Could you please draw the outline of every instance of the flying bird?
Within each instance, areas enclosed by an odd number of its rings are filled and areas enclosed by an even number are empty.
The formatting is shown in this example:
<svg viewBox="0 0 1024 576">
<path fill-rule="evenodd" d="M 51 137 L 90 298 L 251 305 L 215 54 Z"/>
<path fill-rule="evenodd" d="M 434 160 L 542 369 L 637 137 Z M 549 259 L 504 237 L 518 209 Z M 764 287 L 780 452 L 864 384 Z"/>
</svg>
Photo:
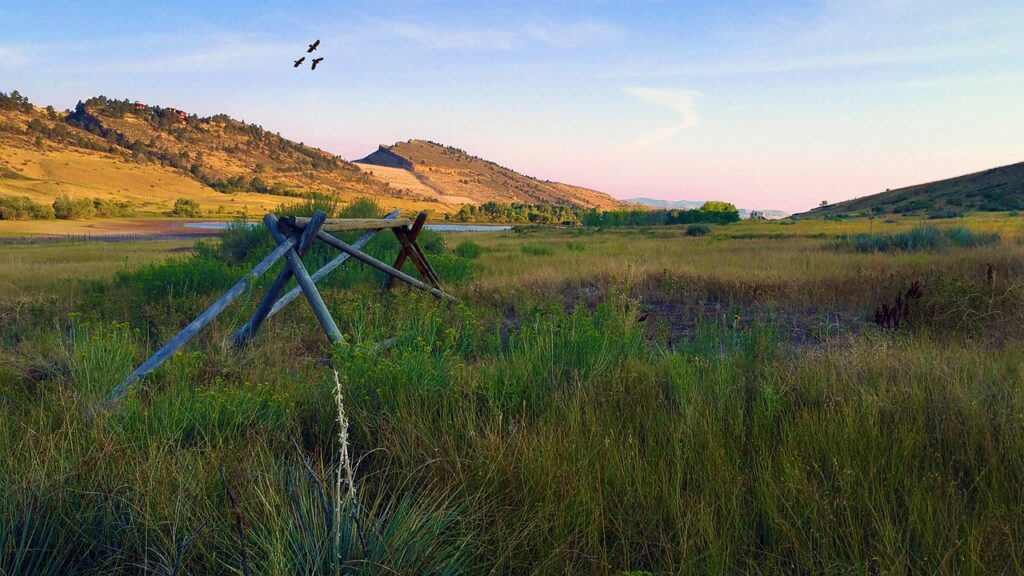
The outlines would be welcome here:
<svg viewBox="0 0 1024 576">
<path fill-rule="evenodd" d="M 299 59 L 294 61 L 294 66 L 292 66 L 296 68 L 298 67 L 304 62 L 305 58 L 306 57 L 302 57 Z"/>
<path fill-rule="evenodd" d="M 325 58 L 321 57 L 320 58 L 316 58 L 312 60 L 312 65 L 311 70 L 315 70 L 317 65 Z"/>
<path fill-rule="evenodd" d="M 320 43 L 319 39 L 316 40 L 316 41 L 308 46 L 307 53 L 311 53 L 315 50 L 316 50 Z"/>
</svg>

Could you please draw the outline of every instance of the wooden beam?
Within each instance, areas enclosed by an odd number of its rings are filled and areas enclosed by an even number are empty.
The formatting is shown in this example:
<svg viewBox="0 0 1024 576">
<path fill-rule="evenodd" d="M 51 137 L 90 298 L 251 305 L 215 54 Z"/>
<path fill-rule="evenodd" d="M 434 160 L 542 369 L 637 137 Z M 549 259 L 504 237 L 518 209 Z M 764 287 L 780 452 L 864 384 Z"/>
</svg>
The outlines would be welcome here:
<svg viewBox="0 0 1024 576">
<path fill-rule="evenodd" d="M 439 283 L 434 275 L 432 270 L 421 257 L 420 253 L 416 251 L 414 246 L 408 236 L 408 229 L 404 228 L 396 228 L 392 230 L 404 251 L 412 261 L 419 273 L 421 278 L 431 284 L 436 288 L 440 288 Z"/>
<path fill-rule="evenodd" d="M 258 331 L 261 325 L 269 315 L 272 306 L 276 301 L 280 293 L 293 276 L 291 268 L 287 266 L 280 270 L 272 285 L 269 287 L 250 320 L 243 326 L 236 331 L 232 337 L 233 344 L 237 346 L 244 345 L 247 340 Z M 300 257 L 304 256 L 316 238 L 316 232 L 327 216 L 323 212 L 317 211 L 301 235 L 295 250 Z"/>
<path fill-rule="evenodd" d="M 401 227 L 410 225 L 413 222 L 407 218 L 395 218 L 393 219 L 327 219 L 323 225 L 322 230 L 331 232 L 369 230 L 377 230 Z M 299 228 L 304 228 L 309 222 L 310 218 L 294 217 L 296 218 L 289 217 L 280 219 L 287 225 Z"/>
<path fill-rule="evenodd" d="M 304 293 L 318 321 L 333 344 L 344 344 L 344 338 L 330 314 L 311 277 L 294 249 L 290 249 L 284 254 L 288 264 L 300 287 Z M 290 240 L 278 228 L 278 221 L 276 216 L 268 213 L 264 218 L 264 223 L 277 243 L 281 245 Z M 317 235 L 323 234 L 329 236 L 324 232 L 318 230 Z M 312 220 L 315 226 L 317 220 Z"/>
<path fill-rule="evenodd" d="M 292 250 L 298 239 L 292 236 L 280 244 L 245 276 L 141 365 L 134 370 L 124 381 L 112 390 L 107 400 L 108 407 L 117 401 L 128 391 L 130 387 L 147 374 L 156 369 L 211 322 L 236 299 L 248 290 L 251 284 L 274 265 L 279 260 Z"/>
<path fill-rule="evenodd" d="M 413 242 L 418 238 L 427 218 L 427 212 L 421 211 L 417 216 L 408 235 L 409 239 Z M 407 257 L 406 251 L 402 248 L 399 252 L 392 267 L 400 271 Z M 382 284 L 382 290 L 389 290 L 393 285 L 395 276 L 387 275 Z"/>
<path fill-rule="evenodd" d="M 345 252 L 337 256 L 311 275 L 314 283 L 318 282 L 340 266 L 344 265 L 351 256 Z M 297 286 L 280 298 L 273 306 L 267 316 L 269 319 L 302 293 L 302 288 Z M 352 243 L 352 248 L 361 249 L 375 237 L 382 230 L 371 230 Z M 392 219 L 397 218 L 400 212 L 396 210 L 383 217 L 386 219 Z"/>
<path fill-rule="evenodd" d="M 328 244 L 350 255 L 358 260 L 409 284 L 421 290 L 427 291 L 438 298 L 443 298 L 453 300 L 457 299 L 439 289 L 431 287 L 416 279 L 372 257 L 327 233 L 322 231 L 318 233 L 318 238 Z"/>
</svg>

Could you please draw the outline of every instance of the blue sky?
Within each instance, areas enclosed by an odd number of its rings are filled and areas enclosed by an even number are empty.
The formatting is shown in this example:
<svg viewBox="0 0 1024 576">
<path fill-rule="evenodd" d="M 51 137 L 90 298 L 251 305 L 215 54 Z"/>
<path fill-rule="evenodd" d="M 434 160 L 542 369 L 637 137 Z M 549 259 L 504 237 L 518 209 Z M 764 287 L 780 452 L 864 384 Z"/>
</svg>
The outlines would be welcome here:
<svg viewBox="0 0 1024 576">
<path fill-rule="evenodd" d="M 223 112 L 352 159 L 363 156 L 380 144 L 418 137 L 448 143 L 538 177 L 594 187 L 621 197 L 644 196 L 681 199 L 725 199 L 750 208 L 806 209 L 823 200 L 833 201 L 1024 160 L 1024 4 L 1020 2 L 895 0 L 771 2 L 715 2 L 639 0 L 571 0 L 563 2 L 432 2 L 411 0 L 383 2 L 102 2 L 13 0 L 0 5 L 0 91 L 20 90 L 36 102 L 64 108 L 97 93 L 181 108 L 204 115 Z M 290 67 L 316 37 L 325 63 L 314 72 Z"/>
</svg>

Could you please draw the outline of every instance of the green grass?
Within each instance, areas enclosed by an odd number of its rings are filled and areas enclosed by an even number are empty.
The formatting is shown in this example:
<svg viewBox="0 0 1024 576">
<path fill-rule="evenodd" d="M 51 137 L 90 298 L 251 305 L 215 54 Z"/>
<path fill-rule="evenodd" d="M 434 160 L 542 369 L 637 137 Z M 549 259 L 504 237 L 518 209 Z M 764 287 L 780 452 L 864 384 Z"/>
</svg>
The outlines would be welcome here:
<svg viewBox="0 0 1024 576">
<path fill-rule="evenodd" d="M 1024 297 L 1024 245 L 1011 241 L 940 251 L 865 253 L 834 249 L 838 233 L 856 234 L 878 223 L 862 222 L 819 237 L 821 223 L 765 226 L 796 231 L 782 240 L 723 227 L 707 238 L 688 238 L 684 229 L 592 231 L 554 230 L 464 235 L 453 251 L 438 241 L 430 257 L 459 303 L 449 305 L 401 287 L 381 295 L 376 274 L 359 266 L 324 284 L 323 295 L 349 344 L 332 350 L 302 301 L 269 320 L 248 349 L 234 350 L 223 343 L 263 295 L 257 287 L 107 414 L 93 410 L 106 391 L 245 270 L 265 247 L 262 239 L 238 240 L 229 251 L 210 244 L 189 255 L 125 268 L 117 249 L 96 255 L 93 245 L 6 247 L 0 259 L 51 263 L 31 280 L 13 267 L 0 268 L 0 283 L 34 282 L 30 291 L 0 299 L 0 574 L 239 574 L 245 562 L 253 574 L 1012 573 L 1024 571 L 1024 506 L 1019 487 L 1024 474 Z M 338 368 L 348 420 L 347 448 L 357 464 L 358 510 L 335 484 L 340 458 L 338 414 L 328 359 Z M 914 280 L 923 286 L 907 329 L 889 333 L 871 325 L 872 311 Z M 822 334 L 810 342 L 794 337 L 795 326 L 806 330 L 810 308 L 820 315 Z M 383 242 L 370 248 L 383 258 L 394 258 L 396 247 Z M 132 254 L 159 260 L 166 244 Z M 973 235 L 991 230 L 964 217 Z M 311 269 L 328 256 L 312 252 Z M 831 329 L 851 316 L 863 322 Z"/>
</svg>

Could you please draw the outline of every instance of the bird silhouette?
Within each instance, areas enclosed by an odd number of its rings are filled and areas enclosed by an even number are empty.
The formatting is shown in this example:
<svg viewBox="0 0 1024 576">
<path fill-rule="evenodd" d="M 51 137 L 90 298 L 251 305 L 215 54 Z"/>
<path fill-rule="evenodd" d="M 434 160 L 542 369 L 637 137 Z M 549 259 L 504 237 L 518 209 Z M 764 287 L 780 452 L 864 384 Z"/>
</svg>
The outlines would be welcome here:
<svg viewBox="0 0 1024 576">
<path fill-rule="evenodd" d="M 299 59 L 294 61 L 294 66 L 292 67 L 298 67 L 304 62 L 305 58 L 306 57 L 302 57 Z"/>
<path fill-rule="evenodd" d="M 316 50 L 320 43 L 319 39 L 316 40 L 316 41 L 308 46 L 307 53 L 311 53 L 315 50 Z"/>
<path fill-rule="evenodd" d="M 317 65 L 325 58 L 321 57 L 320 58 L 316 58 L 312 60 L 312 65 L 311 70 L 315 70 Z"/>
</svg>

